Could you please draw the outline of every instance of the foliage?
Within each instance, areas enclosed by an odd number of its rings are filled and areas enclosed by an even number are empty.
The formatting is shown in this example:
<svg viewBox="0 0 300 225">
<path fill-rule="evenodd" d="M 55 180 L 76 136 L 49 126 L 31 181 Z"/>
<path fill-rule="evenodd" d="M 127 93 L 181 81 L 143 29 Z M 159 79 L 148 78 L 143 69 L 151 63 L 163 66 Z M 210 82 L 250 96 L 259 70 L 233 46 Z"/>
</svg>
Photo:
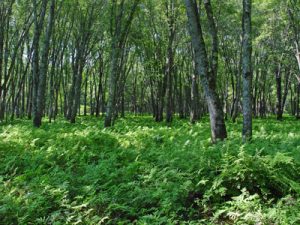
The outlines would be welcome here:
<svg viewBox="0 0 300 225">
<path fill-rule="evenodd" d="M 189 224 L 298 224 L 300 216 L 300 204 L 299 200 L 300 186 L 299 129 L 299 125 L 291 118 L 279 123 L 272 118 L 254 121 L 254 140 L 250 143 L 242 145 L 239 135 L 241 124 L 228 123 L 229 131 L 229 140 L 211 146 L 208 119 L 204 119 L 195 125 L 191 125 L 184 120 L 175 120 L 171 127 L 153 122 L 151 117 L 130 117 L 118 120 L 114 128 L 106 129 L 101 128 L 102 121 L 91 117 L 79 118 L 78 124 L 69 124 L 62 119 L 50 124 L 45 123 L 40 129 L 33 129 L 30 121 L 18 120 L 10 124 L 2 124 L 0 130 L 0 222 L 6 224 Z"/>
</svg>

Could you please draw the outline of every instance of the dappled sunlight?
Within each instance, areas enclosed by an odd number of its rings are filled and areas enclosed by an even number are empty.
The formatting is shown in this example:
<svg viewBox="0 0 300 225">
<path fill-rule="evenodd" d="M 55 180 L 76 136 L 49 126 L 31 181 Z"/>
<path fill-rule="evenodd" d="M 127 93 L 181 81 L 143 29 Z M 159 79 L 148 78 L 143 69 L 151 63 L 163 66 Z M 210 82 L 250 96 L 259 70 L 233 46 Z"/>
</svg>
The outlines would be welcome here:
<svg viewBox="0 0 300 225">
<path fill-rule="evenodd" d="M 147 117 L 131 117 L 117 122 L 114 128 L 105 129 L 93 118 L 80 118 L 80 123 L 71 125 L 61 121 L 45 125 L 40 129 L 32 129 L 31 124 L 26 121 L 13 125 L 3 126 L 0 133 L 0 190 L 1 202 L 0 218 L 5 218 L 8 222 L 17 220 L 14 212 L 18 212 L 18 220 L 37 223 L 51 223 L 55 221 L 69 221 L 73 223 L 80 221 L 90 221 L 113 220 L 117 214 L 119 219 L 126 220 L 132 216 L 157 213 L 161 216 L 168 216 L 172 221 L 179 220 L 171 215 L 193 214 L 192 221 L 210 220 L 210 216 L 199 215 L 199 210 L 212 210 L 221 217 L 225 212 L 230 214 L 243 207 L 243 213 L 249 212 L 252 206 L 262 209 L 260 216 L 267 218 L 273 210 L 286 210 L 292 212 L 300 206 L 295 194 L 300 193 L 299 146 L 300 137 L 297 131 L 300 125 L 288 120 L 279 124 L 271 119 L 254 121 L 254 138 L 250 143 L 242 144 L 240 137 L 241 124 L 227 123 L 229 134 L 228 140 L 212 145 L 210 139 L 210 125 L 206 118 L 193 125 L 185 121 L 176 120 L 172 126 L 162 126 Z M 281 205 L 290 194 L 296 203 L 294 208 Z M 210 208 L 212 204 L 221 205 L 217 208 Z M 272 204 L 264 203 L 267 198 Z M 253 216 L 259 215 L 254 211 Z"/>
<path fill-rule="evenodd" d="M 3 127 L 0 134 L 0 138 L 2 142 L 10 143 L 13 144 L 13 143 L 20 144 L 24 144 L 24 141 L 30 136 L 31 132 L 31 130 L 23 126 L 17 126 L 10 125 Z"/>
</svg>

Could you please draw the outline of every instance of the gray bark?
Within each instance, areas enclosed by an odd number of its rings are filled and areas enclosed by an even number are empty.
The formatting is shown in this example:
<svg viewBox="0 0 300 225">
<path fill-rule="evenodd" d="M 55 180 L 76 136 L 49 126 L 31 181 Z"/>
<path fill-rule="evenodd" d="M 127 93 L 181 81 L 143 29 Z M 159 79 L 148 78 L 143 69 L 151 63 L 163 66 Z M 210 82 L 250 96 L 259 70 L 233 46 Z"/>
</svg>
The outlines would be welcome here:
<svg viewBox="0 0 300 225">
<path fill-rule="evenodd" d="M 44 42 L 42 48 L 42 56 L 41 60 L 39 77 L 37 94 L 36 105 L 36 109 L 33 120 L 34 126 L 39 127 L 41 126 L 42 121 L 42 117 L 45 107 L 45 101 L 46 85 L 48 66 L 48 60 L 50 44 L 54 22 L 55 0 L 52 0 L 51 3 L 49 17 L 47 28 L 46 30 Z"/>
<path fill-rule="evenodd" d="M 167 3 L 167 12 L 169 29 L 168 46 L 167 55 L 168 53 L 167 60 L 166 70 L 167 80 L 167 95 L 166 116 L 166 121 L 167 123 L 171 123 L 173 118 L 173 89 L 174 69 L 174 56 L 175 52 L 173 48 L 174 41 L 176 33 L 176 21 L 175 4 L 173 0 L 169 1 L 169 6 Z"/>
<path fill-rule="evenodd" d="M 243 41 L 242 48 L 243 52 L 242 61 L 243 86 L 243 125 L 242 136 L 244 142 L 252 138 L 252 72 L 251 63 L 252 45 L 251 34 L 252 36 L 251 25 L 251 0 L 243 0 Z"/>
<path fill-rule="evenodd" d="M 104 124 L 105 127 L 109 127 L 113 125 L 115 117 L 116 103 L 116 92 L 117 82 L 120 70 L 119 69 L 120 65 L 119 64 L 122 54 L 122 48 L 124 47 L 130 27 L 136 10 L 139 2 L 139 0 L 135 0 L 132 7 L 124 26 L 122 26 L 123 20 L 122 22 L 122 17 L 124 13 L 124 0 L 121 3 L 121 8 L 119 13 L 116 19 L 116 23 L 114 27 L 114 32 L 112 33 L 113 37 L 112 44 L 110 74 L 108 83 L 109 87 L 109 94 L 107 103 L 105 119 Z"/>
<path fill-rule="evenodd" d="M 216 91 L 216 74 L 212 71 L 213 67 L 209 68 L 208 58 L 201 25 L 199 17 L 198 8 L 197 4 L 195 0 L 185 0 L 185 1 L 190 29 L 190 33 L 192 40 L 192 44 L 195 54 L 194 60 L 197 72 L 200 76 L 201 81 L 204 91 L 207 103 L 210 116 L 211 136 L 212 142 L 216 142 L 218 140 L 222 140 L 226 138 L 227 134 L 225 125 L 224 116 L 221 104 L 220 99 Z"/>
<path fill-rule="evenodd" d="M 32 43 L 33 51 L 32 67 L 33 75 L 33 93 L 32 97 L 33 105 L 33 113 L 34 117 L 33 124 L 34 126 L 38 127 L 41 125 L 37 120 L 36 118 L 39 117 L 38 101 L 38 94 L 40 75 L 40 70 L 39 55 L 40 39 L 44 22 L 48 0 L 43 0 L 42 2 L 40 18 L 38 18 L 37 5 L 37 4 L 36 0 L 33 0 L 34 14 L 34 22 L 35 26 L 34 30 L 33 45 Z"/>
</svg>

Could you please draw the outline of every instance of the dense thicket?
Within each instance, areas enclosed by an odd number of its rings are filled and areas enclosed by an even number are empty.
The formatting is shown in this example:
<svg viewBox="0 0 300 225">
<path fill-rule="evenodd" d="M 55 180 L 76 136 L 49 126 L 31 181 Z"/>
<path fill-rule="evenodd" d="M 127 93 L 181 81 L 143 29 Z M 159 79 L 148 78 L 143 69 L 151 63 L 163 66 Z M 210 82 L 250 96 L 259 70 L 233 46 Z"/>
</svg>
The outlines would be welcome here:
<svg viewBox="0 0 300 225">
<path fill-rule="evenodd" d="M 278 1 L 223 1 L 167 0 L 161 1 L 151 0 L 88 0 L 84 1 L 42 0 L 1 0 L 0 8 L 0 121 L 16 118 L 33 118 L 35 126 L 40 127 L 42 117 L 48 116 L 50 122 L 61 114 L 74 123 L 78 114 L 99 116 L 106 115 L 105 126 L 111 126 L 118 116 L 124 117 L 127 112 L 138 114 L 152 114 L 156 122 L 165 120 L 170 124 L 174 115 L 184 118 L 190 117 L 191 122 L 195 122 L 203 115 L 209 112 L 211 117 L 212 139 L 222 139 L 227 136 L 223 118 L 235 120 L 242 111 L 245 119 L 243 135 L 251 137 L 251 117 L 265 117 L 269 114 L 276 114 L 280 121 L 285 112 L 299 118 L 300 84 L 300 55 L 299 51 L 300 5 L 298 0 Z M 190 29 L 199 29 L 196 33 Z"/>
</svg>

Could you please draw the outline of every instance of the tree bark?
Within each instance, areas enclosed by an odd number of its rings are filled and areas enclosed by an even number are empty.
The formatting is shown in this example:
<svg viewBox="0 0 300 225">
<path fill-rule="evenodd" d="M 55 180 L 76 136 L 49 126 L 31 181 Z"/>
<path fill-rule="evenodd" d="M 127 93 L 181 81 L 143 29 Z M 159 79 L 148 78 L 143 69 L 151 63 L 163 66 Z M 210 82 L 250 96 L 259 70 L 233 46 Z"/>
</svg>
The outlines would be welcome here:
<svg viewBox="0 0 300 225">
<path fill-rule="evenodd" d="M 206 48 L 203 36 L 202 29 L 199 17 L 198 8 L 197 4 L 195 0 L 185 0 L 185 2 L 190 29 L 190 34 L 192 39 L 192 43 L 195 54 L 194 60 L 197 72 L 200 76 L 201 81 L 205 94 L 210 116 L 211 132 L 211 138 L 213 143 L 220 139 L 221 140 L 226 139 L 227 135 L 225 124 L 224 117 L 220 100 L 215 88 L 216 88 L 216 80 L 214 68 L 215 64 L 213 64 L 211 69 L 209 68 L 208 59 Z M 217 56 L 213 56 L 214 59 Z"/>
<path fill-rule="evenodd" d="M 48 66 L 48 60 L 50 44 L 54 22 L 55 2 L 55 0 L 52 0 L 51 2 L 49 18 L 44 41 L 41 54 L 42 55 L 40 67 L 40 71 L 38 81 L 38 87 L 36 103 L 36 110 L 34 115 L 33 122 L 35 127 L 40 127 L 42 123 L 42 119 L 43 113 L 45 109 L 45 101 L 46 85 Z"/>
<path fill-rule="evenodd" d="M 117 85 L 116 83 L 118 79 L 119 74 L 119 62 L 122 55 L 122 48 L 124 47 L 130 27 L 137 7 L 140 0 L 135 0 L 132 7 L 128 17 L 126 21 L 121 21 L 124 10 L 123 5 L 124 7 L 124 0 L 121 3 L 121 8 L 119 14 L 116 19 L 116 23 L 114 29 L 115 29 L 113 34 L 111 50 L 112 48 L 111 57 L 111 61 L 109 81 L 109 94 L 107 103 L 105 119 L 104 123 L 104 127 L 109 127 L 114 124 L 116 105 L 116 89 Z M 121 25 L 125 22 L 124 26 Z"/>
<path fill-rule="evenodd" d="M 169 30 L 168 42 L 167 57 L 167 67 L 166 65 L 167 71 L 166 70 L 167 76 L 167 95 L 166 116 L 166 121 L 168 124 L 172 122 L 173 116 L 173 90 L 174 70 L 174 53 L 173 46 L 176 32 L 176 28 L 175 21 L 176 20 L 175 16 L 175 4 L 173 0 L 170 0 L 167 11 Z"/>
<path fill-rule="evenodd" d="M 251 0 L 243 0 L 243 42 L 242 47 L 243 51 L 242 62 L 243 84 L 243 126 L 242 135 L 244 143 L 252 138 L 252 67 L 251 62 L 252 46 L 252 42 L 251 37 L 252 33 L 251 28 Z"/>
<path fill-rule="evenodd" d="M 275 73 L 276 81 L 277 100 L 276 108 L 277 120 L 281 120 L 283 119 L 282 116 L 283 113 L 282 108 L 282 93 L 281 74 L 281 65 L 280 63 L 276 69 Z"/>
<path fill-rule="evenodd" d="M 38 128 L 41 124 L 41 116 L 42 118 L 41 111 L 41 101 L 39 100 L 39 96 L 41 92 L 39 94 L 40 84 L 40 79 L 44 79 L 43 78 L 40 74 L 45 72 L 45 67 L 47 62 L 43 62 L 43 66 L 40 67 L 39 57 L 40 39 L 44 22 L 48 1 L 49 0 L 43 0 L 42 2 L 40 18 L 38 21 L 38 17 L 37 6 L 36 0 L 33 0 L 34 14 L 34 23 L 35 25 L 33 43 L 33 57 L 32 61 L 33 81 L 33 93 L 32 97 L 33 107 L 33 125 Z M 44 48 L 42 54 L 43 60 L 45 60 L 45 53 L 47 41 L 47 36 L 44 43 Z M 47 73 L 47 68 L 46 71 Z"/>
</svg>

